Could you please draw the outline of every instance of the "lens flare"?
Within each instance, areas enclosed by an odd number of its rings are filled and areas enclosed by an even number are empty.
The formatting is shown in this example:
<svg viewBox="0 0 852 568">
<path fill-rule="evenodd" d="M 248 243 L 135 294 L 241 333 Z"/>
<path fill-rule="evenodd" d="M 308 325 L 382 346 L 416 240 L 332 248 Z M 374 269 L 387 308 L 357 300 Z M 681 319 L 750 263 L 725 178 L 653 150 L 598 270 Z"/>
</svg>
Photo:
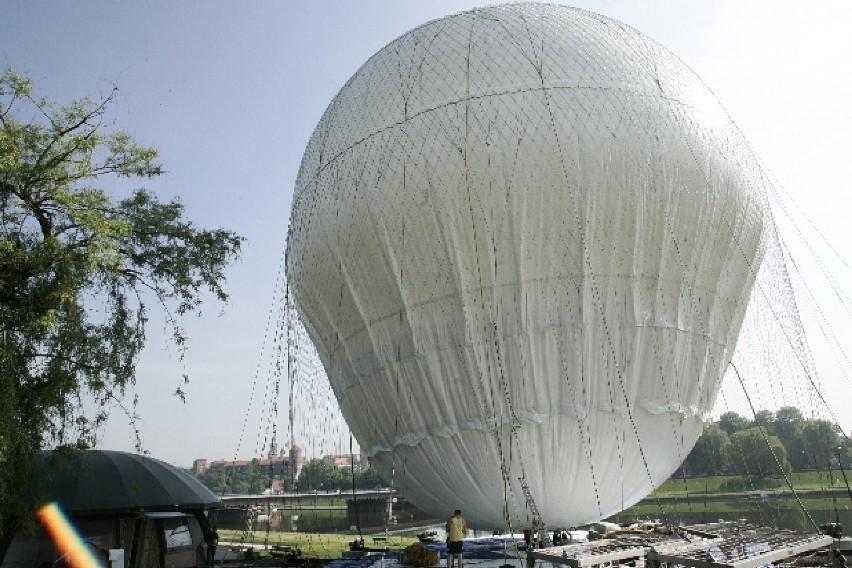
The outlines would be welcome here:
<svg viewBox="0 0 852 568">
<path fill-rule="evenodd" d="M 83 540 L 78 532 L 57 503 L 52 502 L 38 510 L 37 516 L 50 535 L 64 561 L 73 568 L 102 568 L 102 565 Z"/>
</svg>

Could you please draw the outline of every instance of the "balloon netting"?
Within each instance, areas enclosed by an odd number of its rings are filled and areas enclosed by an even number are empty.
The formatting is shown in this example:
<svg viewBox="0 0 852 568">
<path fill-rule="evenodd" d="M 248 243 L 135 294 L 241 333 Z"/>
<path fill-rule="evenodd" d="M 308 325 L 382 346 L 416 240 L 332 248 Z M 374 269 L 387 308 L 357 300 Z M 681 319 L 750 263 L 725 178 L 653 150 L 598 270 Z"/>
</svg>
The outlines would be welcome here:
<svg viewBox="0 0 852 568">
<path fill-rule="evenodd" d="M 416 505 L 440 515 L 461 507 L 472 525 L 488 528 L 514 523 L 529 524 L 532 509 L 552 524 L 568 526 L 605 517 L 638 501 L 672 474 L 689 452 L 712 411 L 746 318 L 736 357 L 743 376 L 757 385 L 778 373 L 785 385 L 768 396 L 792 395 L 813 401 L 818 384 L 799 320 L 768 200 L 771 184 L 746 141 L 710 91 L 677 57 L 627 25 L 588 12 L 552 5 L 514 4 L 473 10 L 423 24 L 380 50 L 346 83 L 322 117 L 305 152 L 295 190 L 287 247 L 286 277 L 303 326 L 289 330 L 302 346 L 312 341 L 317 355 L 287 357 L 292 369 L 304 364 L 302 389 L 324 373 L 350 429 L 385 478 L 390 477 Z M 536 503 L 523 496 L 527 486 Z"/>
</svg>

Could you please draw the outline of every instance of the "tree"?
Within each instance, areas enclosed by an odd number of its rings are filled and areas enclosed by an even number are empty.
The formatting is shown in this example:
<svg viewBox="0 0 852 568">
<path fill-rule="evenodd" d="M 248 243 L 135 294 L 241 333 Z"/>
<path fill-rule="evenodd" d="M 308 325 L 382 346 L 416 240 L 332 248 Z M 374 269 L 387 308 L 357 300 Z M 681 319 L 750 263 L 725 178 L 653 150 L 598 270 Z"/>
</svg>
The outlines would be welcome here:
<svg viewBox="0 0 852 568">
<path fill-rule="evenodd" d="M 196 476 L 208 489 L 217 494 L 222 494 L 233 493 L 231 486 L 231 478 L 225 468 L 218 468 L 214 469 L 211 469 Z"/>
<path fill-rule="evenodd" d="M 736 412 L 731 411 L 723 414 L 720 418 L 718 424 L 721 429 L 731 436 L 737 432 L 747 429 L 751 426 L 750 421 Z"/>
<path fill-rule="evenodd" d="M 728 434 L 716 424 L 709 424 L 705 428 L 684 463 L 684 470 L 691 474 L 712 475 L 719 475 L 727 472 L 728 456 L 730 443 Z"/>
<path fill-rule="evenodd" d="M 19 507 L 19 493 L 27 478 L 27 466 L 33 453 L 48 446 L 91 446 L 112 405 L 119 403 L 135 381 L 136 360 L 144 344 L 149 303 L 164 309 L 175 342 L 182 350 L 185 340 L 179 317 L 198 309 L 206 292 L 225 302 L 224 269 L 238 254 L 243 238 L 225 229 L 201 230 L 184 218 L 180 201 L 163 202 L 143 188 L 117 196 L 118 178 L 154 178 L 164 172 L 155 149 L 138 145 L 126 132 L 112 128 L 106 117 L 116 91 L 97 102 L 87 98 L 62 106 L 34 95 L 30 80 L 7 69 L 0 79 L 0 351 L 0 527 Z"/>
<path fill-rule="evenodd" d="M 814 468 L 812 453 L 810 449 L 805 446 L 803 435 L 803 428 L 806 421 L 797 407 L 787 406 L 779 409 L 776 413 L 774 427 L 775 433 L 788 451 L 792 468 L 797 471 L 802 471 L 809 468 Z"/>
<path fill-rule="evenodd" d="M 774 427 L 775 421 L 775 416 L 773 412 L 768 410 L 760 410 L 755 413 L 755 417 L 752 426 L 759 426 L 764 428 L 769 433 L 775 435 L 775 431 Z"/>
<path fill-rule="evenodd" d="M 737 432 L 730 437 L 730 449 L 729 456 L 734 471 L 745 477 L 751 477 L 757 479 L 764 479 L 773 475 L 782 473 L 778 468 L 779 463 L 784 474 L 789 473 L 790 469 L 786 450 L 778 437 L 769 435 L 759 427 L 755 427 Z"/>
<path fill-rule="evenodd" d="M 343 489 L 351 487 L 351 479 L 347 477 L 348 468 L 345 472 L 327 460 L 323 459 L 312 459 L 303 466 L 298 481 L 299 490 L 318 490 Z"/>
<path fill-rule="evenodd" d="M 369 467 L 356 472 L 356 478 L 355 485 L 357 489 L 374 489 L 388 485 L 381 479 L 381 478 L 373 467 Z"/>
<path fill-rule="evenodd" d="M 840 442 L 835 455 L 835 460 L 837 468 L 841 466 L 848 471 L 852 466 L 852 444 L 850 444 L 850 439 L 846 434 L 841 431 L 840 434 Z"/>
<path fill-rule="evenodd" d="M 840 466 L 836 463 L 838 450 L 842 447 L 840 430 L 838 426 L 830 421 L 820 419 L 806 420 L 802 427 L 803 452 L 810 469 L 825 470 Z"/>
</svg>

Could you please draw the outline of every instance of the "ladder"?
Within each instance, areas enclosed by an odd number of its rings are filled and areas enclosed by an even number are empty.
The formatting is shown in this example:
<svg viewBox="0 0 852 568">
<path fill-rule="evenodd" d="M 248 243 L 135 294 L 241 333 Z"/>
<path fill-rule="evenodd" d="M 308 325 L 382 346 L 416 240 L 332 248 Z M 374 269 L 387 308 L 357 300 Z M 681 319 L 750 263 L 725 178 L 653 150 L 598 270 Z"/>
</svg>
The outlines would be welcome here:
<svg viewBox="0 0 852 568">
<path fill-rule="evenodd" d="M 532 526 L 533 533 L 536 534 L 538 543 L 540 547 L 548 547 L 552 545 L 550 538 L 547 531 L 547 527 L 541 516 L 531 492 L 524 477 L 520 477 L 519 480 L 524 497 L 525 497 L 527 506 L 533 515 Z"/>
</svg>

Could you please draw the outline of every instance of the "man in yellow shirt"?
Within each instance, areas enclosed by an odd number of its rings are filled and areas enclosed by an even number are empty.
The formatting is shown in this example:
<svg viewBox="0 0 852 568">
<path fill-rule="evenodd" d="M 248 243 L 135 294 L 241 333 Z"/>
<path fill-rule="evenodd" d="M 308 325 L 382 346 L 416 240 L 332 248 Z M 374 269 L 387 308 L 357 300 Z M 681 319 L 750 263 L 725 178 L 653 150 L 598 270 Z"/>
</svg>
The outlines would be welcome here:
<svg viewBox="0 0 852 568">
<path fill-rule="evenodd" d="M 446 524 L 447 540 L 447 568 L 453 568 L 453 558 L 458 555 L 458 568 L 462 568 L 463 558 L 463 541 L 467 531 L 466 521 L 461 515 L 461 511 L 457 509 L 454 513 L 448 520 Z"/>
</svg>

